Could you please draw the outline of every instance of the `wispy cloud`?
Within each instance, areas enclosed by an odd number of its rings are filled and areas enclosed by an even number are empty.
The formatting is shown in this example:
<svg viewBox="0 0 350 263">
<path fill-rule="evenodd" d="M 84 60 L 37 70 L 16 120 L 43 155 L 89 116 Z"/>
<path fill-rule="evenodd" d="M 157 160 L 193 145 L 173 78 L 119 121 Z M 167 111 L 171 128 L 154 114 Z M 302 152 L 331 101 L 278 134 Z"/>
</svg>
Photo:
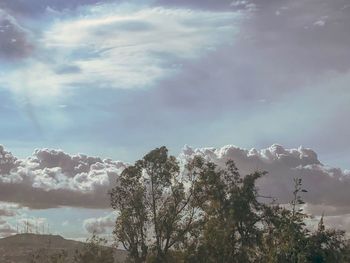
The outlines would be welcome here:
<svg viewBox="0 0 350 263">
<path fill-rule="evenodd" d="M 17 68 L 12 70 L 7 74 L 7 78 L 0 83 L 19 94 L 26 92 L 32 97 L 40 99 L 57 96 L 75 87 L 88 86 L 98 88 L 121 88 L 125 89 L 150 87 L 158 81 L 181 70 L 181 60 L 195 59 L 214 50 L 219 46 L 232 40 L 233 35 L 238 32 L 240 22 L 244 16 L 242 12 L 193 11 L 185 9 L 148 8 L 140 9 L 132 8 L 126 9 L 114 4 L 106 4 L 95 7 L 86 8 L 74 17 L 63 15 L 41 32 L 41 36 L 37 43 L 40 56 L 33 57 Z"/>
</svg>

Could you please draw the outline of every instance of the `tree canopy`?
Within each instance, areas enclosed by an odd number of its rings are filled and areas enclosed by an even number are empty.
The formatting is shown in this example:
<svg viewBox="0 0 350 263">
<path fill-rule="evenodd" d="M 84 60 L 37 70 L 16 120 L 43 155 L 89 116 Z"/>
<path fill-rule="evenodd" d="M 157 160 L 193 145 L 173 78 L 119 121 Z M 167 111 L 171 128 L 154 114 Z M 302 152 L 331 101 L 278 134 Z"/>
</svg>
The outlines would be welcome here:
<svg viewBox="0 0 350 263">
<path fill-rule="evenodd" d="M 116 185 L 110 193 L 112 208 L 118 211 L 119 215 L 116 222 L 114 233 L 117 240 L 129 253 L 129 261 L 137 263 L 146 262 L 182 262 L 227 263 L 255 262 L 264 263 L 349 262 L 349 246 L 344 232 L 325 228 L 322 217 L 317 230 L 313 232 L 306 227 L 305 220 L 309 217 L 302 210 L 303 199 L 302 195 L 307 192 L 302 186 L 302 179 L 294 179 L 295 187 L 288 207 L 271 202 L 262 201 L 255 183 L 267 173 L 261 170 L 242 176 L 232 160 L 228 160 L 225 167 L 219 167 L 214 163 L 196 156 L 181 167 L 174 156 L 169 156 L 165 146 L 153 150 L 124 170 L 117 180 Z"/>
</svg>

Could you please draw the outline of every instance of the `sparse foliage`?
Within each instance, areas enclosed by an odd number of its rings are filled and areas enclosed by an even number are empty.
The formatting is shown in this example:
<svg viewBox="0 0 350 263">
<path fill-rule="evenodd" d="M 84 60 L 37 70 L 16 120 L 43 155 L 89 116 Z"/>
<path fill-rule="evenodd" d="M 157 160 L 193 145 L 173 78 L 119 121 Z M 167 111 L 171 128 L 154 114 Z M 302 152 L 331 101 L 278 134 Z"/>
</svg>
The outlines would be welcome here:
<svg viewBox="0 0 350 263">
<path fill-rule="evenodd" d="M 107 246 L 107 240 L 104 239 L 99 237 L 95 234 L 93 234 L 92 237 L 88 238 L 86 243 L 82 249 L 77 249 L 75 253 L 73 262 L 76 263 L 114 263 L 113 249 L 111 247 Z"/>
<path fill-rule="evenodd" d="M 265 244 L 264 245 L 264 261 L 271 263 L 285 262 L 288 263 L 307 262 L 305 258 L 305 248 L 309 233 L 304 222 L 307 216 L 301 207 L 304 203 L 301 194 L 308 192 L 304 189 L 302 189 L 302 183 L 301 179 L 294 179 L 294 185 L 293 198 L 290 203 L 288 208 L 277 205 L 273 205 L 269 207 L 266 207 L 265 216 L 266 229 L 264 235 Z"/>
<path fill-rule="evenodd" d="M 338 262 L 350 262 L 349 245 L 345 238 L 345 232 L 343 231 L 331 229 L 326 229 L 323 220 L 323 215 L 319 222 L 317 231 L 315 232 L 309 237 L 306 248 L 306 257 L 309 262 L 315 263 Z"/>
<path fill-rule="evenodd" d="M 31 255 L 29 261 L 31 263 L 66 263 L 68 259 L 68 255 L 66 251 L 65 250 L 61 250 L 53 253 L 48 250 L 49 249 L 43 248 L 41 249 L 40 249 Z"/>
</svg>

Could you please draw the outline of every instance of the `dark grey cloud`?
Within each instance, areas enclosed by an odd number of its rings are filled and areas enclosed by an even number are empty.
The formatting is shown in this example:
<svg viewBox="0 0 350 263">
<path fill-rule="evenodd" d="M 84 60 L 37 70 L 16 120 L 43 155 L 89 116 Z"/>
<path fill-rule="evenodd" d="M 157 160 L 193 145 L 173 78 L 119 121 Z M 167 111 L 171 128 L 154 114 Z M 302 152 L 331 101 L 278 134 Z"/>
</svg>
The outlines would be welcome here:
<svg viewBox="0 0 350 263">
<path fill-rule="evenodd" d="M 350 54 L 348 50 L 350 43 L 350 34 L 346 34 L 350 25 L 350 9 L 343 0 L 329 1 L 293 1 L 287 0 L 279 1 L 268 0 L 264 1 L 255 1 L 256 9 L 240 26 L 240 35 L 232 35 L 230 44 L 221 47 L 207 56 L 197 61 L 188 61 L 182 62 L 182 72 L 175 78 L 166 80 L 160 84 L 159 93 L 168 104 L 181 108 L 207 105 L 211 103 L 215 106 L 219 104 L 230 105 L 226 102 L 249 101 L 263 99 L 271 100 L 278 99 L 283 95 L 298 90 L 305 90 L 306 87 L 323 81 L 322 76 L 331 71 L 346 72 L 350 69 Z"/>
<path fill-rule="evenodd" d="M 28 31 L 19 25 L 15 18 L 4 11 L 0 9 L 0 58 L 8 58 L 12 59 L 21 58 L 28 56 L 32 52 L 33 48 L 33 44 L 31 43 Z"/>
<path fill-rule="evenodd" d="M 105 3 L 124 3 L 129 1 L 125 0 L 37 0 L 33 1 L 11 0 L 3 0 L 0 4 L 0 8 L 8 9 L 17 14 L 22 15 L 36 15 L 44 13 L 47 8 L 49 7 L 55 10 L 61 10 L 74 9 L 85 5 L 89 5 Z M 134 2 L 141 5 L 148 4 L 155 6 L 160 6 L 178 8 L 190 8 L 208 10 L 222 10 L 235 9 L 239 8 L 241 9 L 245 8 L 251 4 L 248 0 L 154 0 L 144 1 L 140 0 Z"/>
<path fill-rule="evenodd" d="M 155 3 L 159 5 L 173 7 L 181 7 L 194 8 L 212 10 L 223 10 L 232 9 L 233 5 L 232 4 L 237 2 L 237 6 L 245 6 L 246 2 L 248 1 L 243 1 L 221 0 L 156 0 Z"/>
<path fill-rule="evenodd" d="M 307 1 L 293 1 L 289 0 L 275 1 L 256 1 L 257 9 L 256 15 L 247 26 L 256 45 L 274 61 L 284 61 L 286 69 L 295 70 L 303 70 L 307 69 L 308 73 L 318 73 L 323 70 L 336 70 L 343 71 L 349 69 L 350 65 L 349 60 L 349 54 L 346 49 L 350 42 L 350 35 L 345 33 L 350 24 L 350 10 L 347 6 L 347 1 L 341 0 L 330 1 L 326 0 L 319 1 L 315 0 Z"/>
<path fill-rule="evenodd" d="M 0 201 L 16 203 L 24 207 L 27 207 L 31 209 L 45 209 L 63 207 L 74 207 L 89 208 L 100 209 L 109 207 L 109 200 L 107 194 L 109 188 L 94 190 L 87 192 L 66 189 L 62 189 L 54 190 L 56 189 L 47 190 L 43 188 L 34 187 L 29 185 L 10 183 L 2 183 L 0 186 L 1 191 L 0 196 Z"/>
<path fill-rule="evenodd" d="M 100 3 L 107 2 L 113 2 L 108 0 L 37 0 L 33 1 L 13 0 L 2 0 L 0 4 L 0 8 L 6 9 L 15 14 L 16 15 L 26 16 L 30 16 L 44 14 L 47 8 L 51 8 L 55 10 L 59 10 L 72 9 L 80 6 Z"/>
</svg>

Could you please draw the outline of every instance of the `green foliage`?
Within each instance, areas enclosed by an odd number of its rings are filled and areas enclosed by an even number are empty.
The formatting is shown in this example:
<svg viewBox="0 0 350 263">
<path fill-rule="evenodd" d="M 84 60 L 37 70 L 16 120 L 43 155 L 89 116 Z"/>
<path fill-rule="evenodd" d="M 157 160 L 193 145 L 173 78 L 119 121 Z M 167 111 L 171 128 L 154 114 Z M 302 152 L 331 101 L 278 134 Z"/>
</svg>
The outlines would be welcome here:
<svg viewBox="0 0 350 263">
<path fill-rule="evenodd" d="M 288 263 L 307 262 L 305 258 L 305 247 L 307 243 L 309 231 L 305 228 L 305 224 L 304 222 L 307 216 L 300 207 L 304 203 L 300 194 L 307 192 L 303 188 L 302 190 L 301 179 L 294 179 L 294 184 L 293 199 L 291 200 L 289 209 L 284 208 L 277 205 L 266 207 L 265 212 L 265 218 L 266 230 L 264 234 L 264 261 L 271 263 L 284 262 Z"/>
<path fill-rule="evenodd" d="M 259 224 L 264 206 L 257 201 L 257 192 L 255 186 L 255 181 L 263 175 L 263 173 L 254 173 L 241 178 L 235 165 L 232 161 L 227 161 L 225 169 L 217 169 L 215 164 L 197 158 L 193 161 L 199 170 L 198 179 L 195 183 L 196 204 L 200 207 L 203 215 L 201 226 L 202 230 L 198 238 L 197 244 L 191 247 L 188 251 L 188 256 L 187 260 L 191 262 L 251 262 L 258 258 L 259 244 L 261 243 L 262 231 Z"/>
<path fill-rule="evenodd" d="M 113 250 L 111 247 L 105 246 L 107 245 L 107 241 L 105 239 L 101 238 L 94 234 L 91 238 L 87 239 L 87 243 L 85 245 L 82 249 L 76 250 L 74 257 L 74 263 L 114 263 Z"/>
<path fill-rule="evenodd" d="M 345 238 L 344 232 L 325 228 L 322 217 L 317 231 L 313 232 L 307 229 L 305 222 L 308 217 L 301 208 L 304 203 L 302 195 L 307 192 L 302 186 L 301 179 L 294 179 L 294 189 L 289 207 L 262 202 L 256 187 L 256 181 L 267 173 L 257 172 L 243 176 L 239 172 L 233 161 L 229 160 L 224 168 L 220 168 L 215 164 L 197 156 L 189 161 L 181 172 L 175 157 L 169 156 L 166 147 L 161 147 L 152 151 L 134 164 L 125 169 L 118 179 L 115 187 L 110 194 L 112 207 L 119 212 L 114 232 L 116 238 L 129 253 L 129 262 L 140 263 L 180 262 L 223 263 L 331 263 L 335 262 L 340 263 L 350 262 L 348 242 Z"/>
<path fill-rule="evenodd" d="M 34 253 L 30 256 L 29 263 L 70 263 L 68 262 L 77 263 L 114 263 L 113 249 L 107 246 L 107 242 L 105 239 L 101 238 L 94 234 L 88 239 L 86 244 L 81 248 L 75 250 L 75 254 L 73 259 L 71 253 L 69 256 L 67 250 L 58 250 L 54 253 L 49 247 L 47 248 L 40 249 Z"/>
<path fill-rule="evenodd" d="M 148 218 L 145 201 L 144 203 L 145 195 L 145 186 L 142 184 L 141 179 L 142 172 L 140 168 L 136 166 L 132 166 L 125 169 L 121 175 L 120 174 L 118 185 L 111 191 L 111 201 L 112 207 L 119 210 L 119 216 L 116 222 L 114 233 L 118 241 L 121 242 L 124 247 L 129 253 L 130 257 L 134 259 L 137 262 L 145 262 L 148 251 L 148 245 L 146 244 L 147 236 Z"/>
<path fill-rule="evenodd" d="M 331 229 L 326 229 L 323 221 L 323 217 L 322 215 L 318 226 L 318 230 L 309 237 L 306 248 L 306 257 L 309 262 L 315 263 L 338 262 L 350 262 L 349 247 L 345 239 L 344 232 L 342 231 Z"/>
</svg>

